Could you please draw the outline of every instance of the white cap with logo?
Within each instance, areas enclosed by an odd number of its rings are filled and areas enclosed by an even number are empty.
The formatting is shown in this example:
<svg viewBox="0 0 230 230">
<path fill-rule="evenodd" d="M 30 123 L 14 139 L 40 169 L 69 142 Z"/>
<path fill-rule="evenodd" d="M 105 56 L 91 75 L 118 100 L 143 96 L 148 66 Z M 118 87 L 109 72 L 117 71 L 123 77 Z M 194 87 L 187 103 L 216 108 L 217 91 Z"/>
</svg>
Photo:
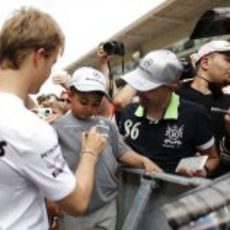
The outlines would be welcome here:
<svg viewBox="0 0 230 230">
<path fill-rule="evenodd" d="M 129 84 L 135 89 L 142 92 L 148 91 L 164 85 L 171 85 L 177 81 L 182 73 L 183 68 L 181 63 L 175 54 L 168 50 L 163 49 L 159 50 L 153 51 L 144 56 L 140 63 L 136 69 L 121 77 L 124 80 Z"/>
<path fill-rule="evenodd" d="M 212 41 L 207 43 L 200 47 L 200 48 L 197 53 L 193 54 L 194 55 L 193 57 L 196 64 L 202 57 L 203 57 L 214 52 L 230 52 L 230 42 L 225 40 L 214 40 Z"/>
<path fill-rule="evenodd" d="M 75 87 L 75 89 L 81 92 L 100 92 L 104 93 L 105 96 L 109 97 L 108 94 L 106 87 L 107 82 L 106 81 L 106 77 L 99 71 L 91 67 L 81 67 L 75 71 L 71 79 L 70 80 L 70 88 L 71 86 Z"/>
</svg>

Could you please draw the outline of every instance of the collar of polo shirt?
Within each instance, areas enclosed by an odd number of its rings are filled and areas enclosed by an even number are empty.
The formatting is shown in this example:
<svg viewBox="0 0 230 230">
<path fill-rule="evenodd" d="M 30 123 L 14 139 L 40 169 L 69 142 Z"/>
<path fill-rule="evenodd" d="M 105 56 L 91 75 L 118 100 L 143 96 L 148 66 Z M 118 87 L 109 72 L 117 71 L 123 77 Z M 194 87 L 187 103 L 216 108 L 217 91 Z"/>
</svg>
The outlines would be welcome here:
<svg viewBox="0 0 230 230">
<path fill-rule="evenodd" d="M 178 108 L 180 104 L 179 97 L 177 94 L 174 93 L 173 92 L 171 97 L 165 113 L 163 118 L 164 120 L 171 119 L 178 119 Z M 136 110 L 135 112 L 135 116 L 140 117 L 144 117 L 145 115 L 145 111 L 144 107 L 140 105 Z"/>
</svg>

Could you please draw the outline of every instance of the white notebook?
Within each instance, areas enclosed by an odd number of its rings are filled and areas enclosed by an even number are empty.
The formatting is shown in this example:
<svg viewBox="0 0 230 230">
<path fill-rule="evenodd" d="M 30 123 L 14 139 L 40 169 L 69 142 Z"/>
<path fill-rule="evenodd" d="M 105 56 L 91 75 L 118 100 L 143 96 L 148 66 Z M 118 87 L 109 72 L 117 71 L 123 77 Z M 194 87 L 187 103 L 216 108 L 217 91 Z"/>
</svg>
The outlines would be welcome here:
<svg viewBox="0 0 230 230">
<path fill-rule="evenodd" d="M 184 168 L 185 167 L 192 170 L 202 170 L 204 167 L 208 158 L 208 156 L 206 155 L 201 155 L 203 156 L 190 157 L 186 158 L 182 158 L 178 164 L 176 170 L 174 171 L 178 172 L 180 168 Z"/>
</svg>

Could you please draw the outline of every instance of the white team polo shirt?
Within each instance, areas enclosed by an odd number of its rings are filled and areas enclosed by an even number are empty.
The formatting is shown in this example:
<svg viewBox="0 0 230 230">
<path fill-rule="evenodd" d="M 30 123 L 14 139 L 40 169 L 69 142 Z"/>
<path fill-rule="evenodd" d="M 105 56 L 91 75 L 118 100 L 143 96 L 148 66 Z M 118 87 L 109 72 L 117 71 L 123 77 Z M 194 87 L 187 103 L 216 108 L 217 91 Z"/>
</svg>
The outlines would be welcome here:
<svg viewBox="0 0 230 230">
<path fill-rule="evenodd" d="M 23 102 L 17 97 L 11 94 L 4 93 L 0 93 L 0 230 L 44 230 L 48 229 L 48 221 L 44 201 L 45 197 L 51 200 L 56 201 L 62 199 L 72 192 L 75 186 L 75 178 L 67 166 L 60 151 L 56 134 L 52 127 L 40 119 L 33 113 L 24 107 Z"/>
</svg>

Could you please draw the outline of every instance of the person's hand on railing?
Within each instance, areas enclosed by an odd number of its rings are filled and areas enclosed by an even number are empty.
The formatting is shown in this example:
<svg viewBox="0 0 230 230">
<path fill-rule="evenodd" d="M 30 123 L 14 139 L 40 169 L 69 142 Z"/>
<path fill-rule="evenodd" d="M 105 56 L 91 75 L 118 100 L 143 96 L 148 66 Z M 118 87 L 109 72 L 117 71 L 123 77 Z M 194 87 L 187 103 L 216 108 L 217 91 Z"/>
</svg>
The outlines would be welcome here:
<svg viewBox="0 0 230 230">
<path fill-rule="evenodd" d="M 147 173 L 154 172 L 163 172 L 163 170 L 156 164 L 148 158 L 147 157 L 143 157 L 143 163 L 142 161 L 143 166 L 143 170 L 144 168 Z"/>
</svg>

